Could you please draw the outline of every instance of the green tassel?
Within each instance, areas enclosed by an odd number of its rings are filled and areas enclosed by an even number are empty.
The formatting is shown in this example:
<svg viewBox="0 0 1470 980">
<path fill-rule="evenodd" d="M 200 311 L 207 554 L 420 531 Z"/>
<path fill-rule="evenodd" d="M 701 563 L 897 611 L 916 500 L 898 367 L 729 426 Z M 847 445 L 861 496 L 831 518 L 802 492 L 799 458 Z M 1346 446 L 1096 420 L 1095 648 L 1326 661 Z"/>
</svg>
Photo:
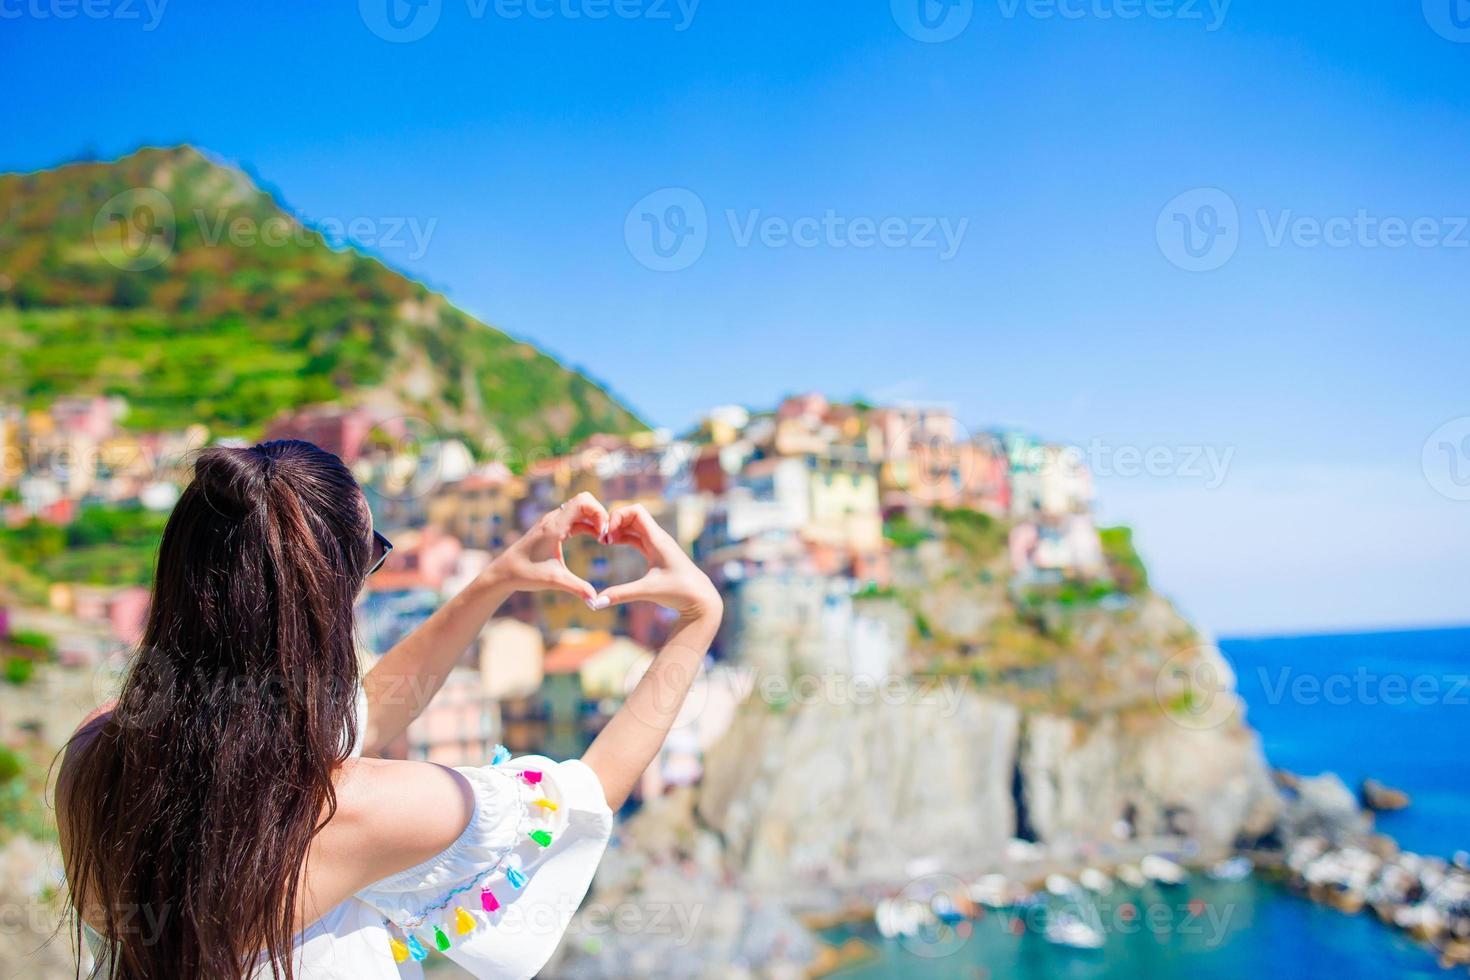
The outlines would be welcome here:
<svg viewBox="0 0 1470 980">
<path fill-rule="evenodd" d="M 440 926 L 434 926 L 434 937 L 436 946 L 441 952 L 448 951 L 451 947 L 451 941 Z"/>
<path fill-rule="evenodd" d="M 552 837 L 550 833 L 545 830 L 538 829 L 530 832 L 529 837 L 538 844 L 543 847 L 549 847 L 552 842 Z"/>
</svg>

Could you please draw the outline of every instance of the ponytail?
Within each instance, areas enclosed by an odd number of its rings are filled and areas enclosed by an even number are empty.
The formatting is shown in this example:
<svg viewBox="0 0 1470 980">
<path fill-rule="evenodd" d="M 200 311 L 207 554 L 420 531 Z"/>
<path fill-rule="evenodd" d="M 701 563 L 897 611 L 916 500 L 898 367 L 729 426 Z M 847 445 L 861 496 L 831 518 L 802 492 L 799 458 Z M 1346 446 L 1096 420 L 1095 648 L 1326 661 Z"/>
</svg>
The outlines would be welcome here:
<svg viewBox="0 0 1470 980">
<path fill-rule="evenodd" d="M 306 442 L 287 440 L 247 448 L 215 447 L 204 450 L 163 534 L 147 627 L 116 707 L 87 742 L 70 749 L 60 801 L 73 906 L 99 925 L 116 980 L 168 977 L 244 980 L 263 952 L 276 975 L 289 977 L 300 871 L 314 835 L 336 811 L 332 775 L 356 740 L 357 665 L 352 606 L 370 558 L 371 519 L 361 491 L 340 459 Z M 137 929 L 139 910 L 149 911 L 150 931 Z"/>
</svg>

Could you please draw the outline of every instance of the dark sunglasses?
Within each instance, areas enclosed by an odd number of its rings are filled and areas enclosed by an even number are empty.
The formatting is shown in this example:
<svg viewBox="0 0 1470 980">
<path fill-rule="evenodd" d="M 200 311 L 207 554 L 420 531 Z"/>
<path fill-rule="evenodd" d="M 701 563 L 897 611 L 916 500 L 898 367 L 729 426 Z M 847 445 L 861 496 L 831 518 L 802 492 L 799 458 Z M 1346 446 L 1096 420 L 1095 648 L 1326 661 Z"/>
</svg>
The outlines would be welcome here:
<svg viewBox="0 0 1470 980">
<path fill-rule="evenodd" d="M 393 549 L 393 543 L 375 529 L 373 535 L 373 546 L 374 558 L 366 574 L 370 576 L 381 569 Z"/>
</svg>

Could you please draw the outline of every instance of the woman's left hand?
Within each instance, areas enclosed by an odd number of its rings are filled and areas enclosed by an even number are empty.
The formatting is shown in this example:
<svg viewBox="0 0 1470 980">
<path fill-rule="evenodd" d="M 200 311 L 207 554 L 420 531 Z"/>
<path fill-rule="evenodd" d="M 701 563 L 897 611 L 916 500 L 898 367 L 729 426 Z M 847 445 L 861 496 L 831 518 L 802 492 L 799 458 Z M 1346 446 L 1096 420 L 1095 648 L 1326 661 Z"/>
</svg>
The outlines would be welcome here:
<svg viewBox="0 0 1470 980">
<path fill-rule="evenodd" d="M 595 599 L 597 592 L 591 585 L 571 572 L 565 565 L 562 546 L 564 541 L 579 533 L 601 539 L 608 529 L 608 512 L 596 498 L 585 491 L 539 519 L 535 525 L 490 563 L 482 575 L 514 591 L 537 591 L 552 589 L 569 592 L 587 600 Z"/>
</svg>

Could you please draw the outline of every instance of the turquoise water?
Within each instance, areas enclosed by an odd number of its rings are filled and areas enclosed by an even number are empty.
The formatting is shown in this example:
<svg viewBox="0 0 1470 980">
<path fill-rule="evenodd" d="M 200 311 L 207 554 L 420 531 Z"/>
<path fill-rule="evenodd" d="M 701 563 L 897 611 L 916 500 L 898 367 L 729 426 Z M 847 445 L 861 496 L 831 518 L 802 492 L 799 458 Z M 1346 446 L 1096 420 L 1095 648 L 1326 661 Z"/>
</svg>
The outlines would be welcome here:
<svg viewBox="0 0 1470 980">
<path fill-rule="evenodd" d="M 1352 785 L 1369 776 L 1410 792 L 1415 802 L 1408 812 L 1383 817 L 1379 825 L 1409 849 L 1444 854 L 1470 846 L 1470 686 L 1470 629 L 1225 641 L 1220 645 L 1237 671 L 1238 686 L 1272 763 L 1304 774 L 1334 770 Z M 905 943 L 880 939 L 872 928 L 828 934 L 833 940 L 856 934 L 879 950 L 879 959 L 838 973 L 845 978 L 908 977 L 964 978 L 1064 978 L 1068 980 L 1121 980 L 1125 978 L 1361 978 L 1444 976 L 1432 955 L 1368 915 L 1346 916 L 1257 881 L 1226 883 L 1198 880 L 1181 889 L 1150 888 L 1106 897 L 1098 909 L 1108 940 L 1100 951 L 1076 951 L 1051 945 L 1035 929 L 1015 930 L 1013 918 L 993 913 L 969 927 L 969 935 L 947 934 Z"/>
</svg>

